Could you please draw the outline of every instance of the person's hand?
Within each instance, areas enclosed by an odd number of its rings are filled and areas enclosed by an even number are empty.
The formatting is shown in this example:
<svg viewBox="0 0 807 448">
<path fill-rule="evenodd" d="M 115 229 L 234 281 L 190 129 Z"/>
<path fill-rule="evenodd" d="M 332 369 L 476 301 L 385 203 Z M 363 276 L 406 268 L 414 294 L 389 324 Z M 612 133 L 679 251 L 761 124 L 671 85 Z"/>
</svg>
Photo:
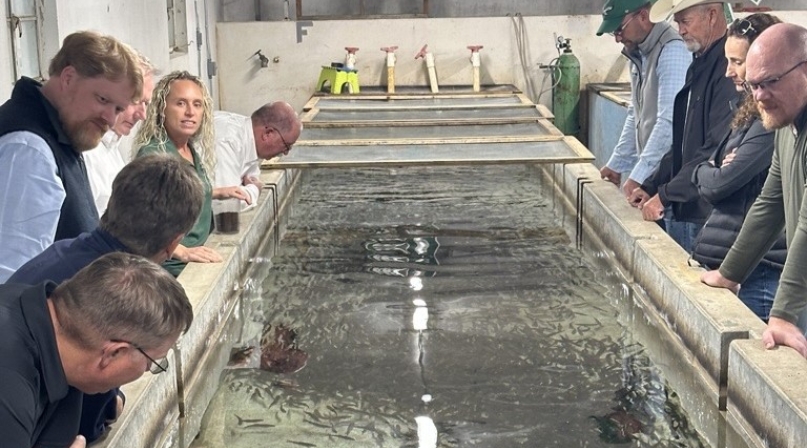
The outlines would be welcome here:
<svg viewBox="0 0 807 448">
<path fill-rule="evenodd" d="M 739 283 L 727 279 L 717 270 L 710 270 L 702 274 L 700 278 L 701 282 L 709 286 L 719 288 L 723 288 L 731 290 L 733 293 L 738 294 L 740 287 Z"/>
<path fill-rule="evenodd" d="M 217 263 L 222 261 L 221 257 L 217 252 L 210 248 L 204 246 L 192 247 L 186 247 L 182 245 L 178 245 L 172 257 L 186 263 L 192 262 L 201 263 Z"/>
<path fill-rule="evenodd" d="M 729 154 L 728 153 L 722 161 L 721 166 L 722 167 L 728 166 L 736 157 L 736 150 L 732 150 Z"/>
<path fill-rule="evenodd" d="M 242 185 L 255 185 L 259 191 L 263 189 L 263 184 L 258 177 L 254 176 L 244 176 L 242 179 Z"/>
<path fill-rule="evenodd" d="M 220 187 L 214 189 L 212 197 L 219 200 L 233 198 L 245 201 L 248 205 L 251 204 L 251 199 L 247 193 L 242 189 L 238 186 L 233 186 L 231 187 Z"/>
<path fill-rule="evenodd" d="M 644 191 L 644 190 L 640 188 L 635 188 L 630 194 L 627 199 L 630 205 L 634 207 L 641 208 L 650 198 L 649 194 Z"/>
<path fill-rule="evenodd" d="M 628 178 L 625 183 L 622 187 L 622 191 L 626 198 L 630 198 L 631 194 L 637 189 L 641 189 L 641 185 L 637 182 L 632 179 Z"/>
<path fill-rule="evenodd" d="M 115 420 L 117 420 L 121 415 L 124 409 L 124 398 L 117 394 L 116 399 L 116 413 Z"/>
<path fill-rule="evenodd" d="M 807 358 L 807 340 L 799 328 L 795 325 L 783 319 L 774 317 L 770 317 L 767 328 L 763 333 L 762 339 L 765 349 L 771 349 L 778 345 L 784 345 L 792 348 L 799 352 L 803 357 Z"/>
<path fill-rule="evenodd" d="M 620 174 L 606 166 L 600 169 L 600 174 L 602 179 L 610 182 L 617 186 L 619 186 L 621 178 Z"/>
<path fill-rule="evenodd" d="M 86 439 L 82 436 L 80 435 L 76 437 L 75 441 L 71 444 L 69 448 L 86 448 Z"/>
<path fill-rule="evenodd" d="M 638 206 L 642 211 L 643 218 L 647 221 L 657 221 L 663 218 L 664 214 L 664 206 L 661 202 L 660 198 L 658 194 L 657 194 L 642 204 Z"/>
</svg>

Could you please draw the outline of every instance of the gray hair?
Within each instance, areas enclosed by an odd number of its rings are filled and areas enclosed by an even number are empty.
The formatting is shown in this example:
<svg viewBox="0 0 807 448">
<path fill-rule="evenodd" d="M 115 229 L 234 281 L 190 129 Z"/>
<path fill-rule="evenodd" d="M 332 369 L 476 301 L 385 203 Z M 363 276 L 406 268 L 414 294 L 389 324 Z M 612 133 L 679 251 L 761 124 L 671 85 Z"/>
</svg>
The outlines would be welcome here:
<svg viewBox="0 0 807 448">
<path fill-rule="evenodd" d="M 174 277 L 160 266 L 140 256 L 119 252 L 114 252 L 101 257 L 58 286 L 50 296 L 60 327 L 58 331 L 84 348 L 95 348 L 105 341 L 114 340 L 130 342 L 144 349 L 154 349 L 177 337 L 189 328 L 193 318 L 192 307 L 182 287 Z"/>
</svg>

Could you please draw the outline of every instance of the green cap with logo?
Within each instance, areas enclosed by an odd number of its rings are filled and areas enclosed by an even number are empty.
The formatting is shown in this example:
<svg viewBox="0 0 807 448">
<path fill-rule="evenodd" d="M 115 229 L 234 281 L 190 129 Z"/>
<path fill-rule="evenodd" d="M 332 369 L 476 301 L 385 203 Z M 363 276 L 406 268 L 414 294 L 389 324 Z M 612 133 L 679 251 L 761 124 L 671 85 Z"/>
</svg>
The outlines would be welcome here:
<svg viewBox="0 0 807 448">
<path fill-rule="evenodd" d="M 610 33 L 616 30 L 620 25 L 625 16 L 639 9 L 643 6 L 653 1 L 649 0 L 607 0 L 602 11 L 603 21 L 596 34 L 600 36 L 605 33 Z"/>
</svg>

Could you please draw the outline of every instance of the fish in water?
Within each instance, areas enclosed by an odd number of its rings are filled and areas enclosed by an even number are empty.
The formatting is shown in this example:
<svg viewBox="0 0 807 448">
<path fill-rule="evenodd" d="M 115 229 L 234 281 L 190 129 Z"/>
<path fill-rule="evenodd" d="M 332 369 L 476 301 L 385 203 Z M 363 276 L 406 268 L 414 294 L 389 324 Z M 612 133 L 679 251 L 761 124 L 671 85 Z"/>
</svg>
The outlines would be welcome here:
<svg viewBox="0 0 807 448">
<path fill-rule="evenodd" d="M 639 420 L 624 409 L 617 409 L 612 412 L 601 417 L 595 416 L 591 416 L 598 424 L 598 429 L 600 433 L 600 439 L 607 443 L 629 443 L 634 439 L 636 434 L 640 433 L 643 429 L 643 425 Z"/>
<path fill-rule="evenodd" d="M 249 359 L 254 351 L 254 347 L 248 346 L 243 347 L 236 347 L 232 349 L 229 361 L 227 365 L 229 367 L 240 367 L 244 366 L 249 363 Z"/>
<path fill-rule="evenodd" d="M 292 329 L 281 324 L 274 327 L 270 324 L 266 324 L 261 340 L 261 357 L 260 368 L 275 373 L 293 373 L 299 371 L 306 365 L 308 358 L 308 354 L 297 347 L 296 340 L 297 333 Z"/>
</svg>

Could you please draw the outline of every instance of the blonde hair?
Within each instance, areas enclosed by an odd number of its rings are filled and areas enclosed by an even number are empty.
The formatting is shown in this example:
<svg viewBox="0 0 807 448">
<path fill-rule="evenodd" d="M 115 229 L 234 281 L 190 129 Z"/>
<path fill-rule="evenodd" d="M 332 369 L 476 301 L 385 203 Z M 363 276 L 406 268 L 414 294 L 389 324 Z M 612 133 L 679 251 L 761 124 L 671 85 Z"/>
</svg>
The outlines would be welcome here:
<svg viewBox="0 0 807 448">
<path fill-rule="evenodd" d="M 147 109 L 146 117 L 134 140 L 133 147 L 137 149 L 147 145 L 154 139 L 164 152 L 165 146 L 170 139 L 164 126 L 165 118 L 166 99 L 170 91 L 171 85 L 174 81 L 181 80 L 193 81 L 200 88 L 203 98 L 203 114 L 199 130 L 191 137 L 190 144 L 201 159 L 202 165 L 211 184 L 214 184 L 215 165 L 216 161 L 214 143 L 213 108 L 213 103 L 205 85 L 199 78 L 186 71 L 174 71 L 163 77 L 155 86 L 152 96 L 152 100 Z"/>
</svg>

